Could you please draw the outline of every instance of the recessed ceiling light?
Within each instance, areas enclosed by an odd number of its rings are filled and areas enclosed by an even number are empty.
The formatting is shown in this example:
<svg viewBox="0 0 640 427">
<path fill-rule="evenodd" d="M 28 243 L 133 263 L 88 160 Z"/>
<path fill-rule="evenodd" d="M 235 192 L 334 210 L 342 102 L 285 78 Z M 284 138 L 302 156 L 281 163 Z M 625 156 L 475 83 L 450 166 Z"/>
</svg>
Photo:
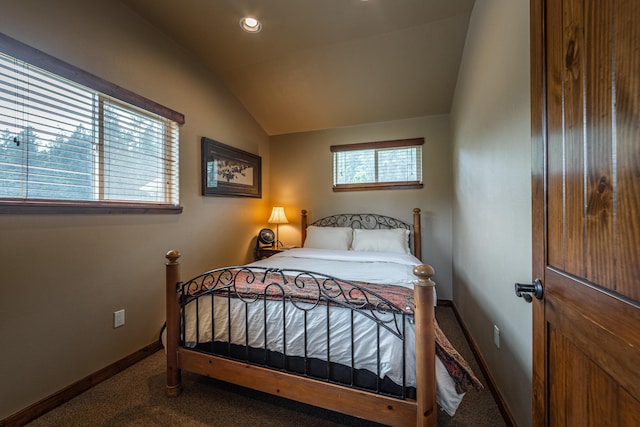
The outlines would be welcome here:
<svg viewBox="0 0 640 427">
<path fill-rule="evenodd" d="M 250 17 L 243 17 L 240 21 L 240 25 L 243 30 L 250 33 L 256 33 L 262 30 L 262 24 L 257 19 Z"/>
</svg>

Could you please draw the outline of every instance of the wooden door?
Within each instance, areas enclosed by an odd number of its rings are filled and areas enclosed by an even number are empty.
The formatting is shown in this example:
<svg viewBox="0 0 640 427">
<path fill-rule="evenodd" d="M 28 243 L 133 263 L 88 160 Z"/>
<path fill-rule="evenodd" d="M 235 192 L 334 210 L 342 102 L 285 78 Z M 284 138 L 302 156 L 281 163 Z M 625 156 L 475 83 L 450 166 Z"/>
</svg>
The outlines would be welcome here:
<svg viewBox="0 0 640 427">
<path fill-rule="evenodd" d="M 534 300 L 533 386 L 534 426 L 640 426 L 640 240 L 640 0 L 531 0 L 531 52 L 533 167 L 533 272 L 545 286 L 542 300 Z"/>
</svg>

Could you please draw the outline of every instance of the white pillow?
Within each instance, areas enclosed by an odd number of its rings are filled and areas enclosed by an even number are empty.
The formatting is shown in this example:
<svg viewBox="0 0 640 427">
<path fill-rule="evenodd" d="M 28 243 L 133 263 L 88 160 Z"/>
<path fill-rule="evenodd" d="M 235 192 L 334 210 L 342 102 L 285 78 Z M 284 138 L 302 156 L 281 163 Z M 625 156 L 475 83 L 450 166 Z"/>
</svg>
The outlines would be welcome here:
<svg viewBox="0 0 640 427">
<path fill-rule="evenodd" d="M 327 249 L 348 250 L 351 248 L 351 244 L 353 237 L 353 230 L 349 227 L 327 227 L 307 226 L 307 236 L 303 246 L 304 248 Z"/>
<path fill-rule="evenodd" d="M 353 235 L 352 250 L 357 251 L 382 252 L 388 252 L 410 254 L 410 249 L 408 244 L 408 240 L 410 231 L 406 229 L 399 229 L 375 229 L 371 230 L 359 229 L 353 229 Z"/>
</svg>

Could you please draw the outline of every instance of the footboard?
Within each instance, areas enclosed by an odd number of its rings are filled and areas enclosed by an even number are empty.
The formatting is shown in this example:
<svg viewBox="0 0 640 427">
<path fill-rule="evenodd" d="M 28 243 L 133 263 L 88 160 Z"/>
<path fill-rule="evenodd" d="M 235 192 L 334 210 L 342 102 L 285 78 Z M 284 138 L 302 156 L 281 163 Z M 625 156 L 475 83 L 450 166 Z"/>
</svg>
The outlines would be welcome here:
<svg viewBox="0 0 640 427">
<path fill-rule="evenodd" d="M 313 272 L 254 267 L 234 267 L 212 270 L 185 282 L 180 279 L 179 252 L 167 252 L 167 395 L 176 397 L 181 391 L 181 370 L 186 370 L 324 408 L 391 425 L 436 425 L 435 346 L 432 269 L 428 264 L 414 267 L 416 279 L 413 291 L 388 294 L 386 290 L 368 287 Z"/>
</svg>

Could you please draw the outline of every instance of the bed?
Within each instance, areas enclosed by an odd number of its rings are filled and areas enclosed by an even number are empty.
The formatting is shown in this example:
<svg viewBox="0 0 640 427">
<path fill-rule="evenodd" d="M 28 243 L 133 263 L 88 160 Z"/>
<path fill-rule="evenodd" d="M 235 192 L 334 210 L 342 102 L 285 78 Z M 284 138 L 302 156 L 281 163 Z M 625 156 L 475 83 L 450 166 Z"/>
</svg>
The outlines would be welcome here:
<svg viewBox="0 0 640 427">
<path fill-rule="evenodd" d="M 342 214 L 329 216 L 309 224 L 306 210 L 301 215 L 302 247 L 283 251 L 269 258 L 246 265 L 213 269 L 186 281 L 180 279 L 179 252 L 170 250 L 166 256 L 167 321 L 165 343 L 167 354 L 167 396 L 177 396 L 182 391 L 181 371 L 189 371 L 272 394 L 388 425 L 436 425 L 438 400 L 442 409 L 452 416 L 467 389 L 482 387 L 465 362 L 441 333 L 434 318 L 435 290 L 432 267 L 421 262 L 420 209 L 413 210 L 413 225 L 381 214 Z"/>
</svg>

